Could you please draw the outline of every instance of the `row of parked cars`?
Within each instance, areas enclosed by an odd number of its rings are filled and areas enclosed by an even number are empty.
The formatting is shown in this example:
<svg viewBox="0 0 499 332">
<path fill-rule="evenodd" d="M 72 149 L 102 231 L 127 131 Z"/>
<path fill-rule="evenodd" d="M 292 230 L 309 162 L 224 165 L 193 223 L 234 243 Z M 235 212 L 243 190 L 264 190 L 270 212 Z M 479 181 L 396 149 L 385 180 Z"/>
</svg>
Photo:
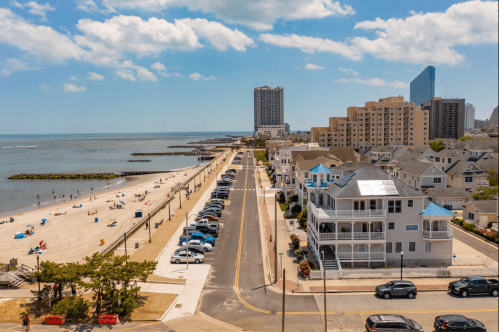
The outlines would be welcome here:
<svg viewBox="0 0 499 332">
<path fill-rule="evenodd" d="M 480 276 L 469 276 L 464 277 L 457 281 L 450 282 L 448 288 L 450 292 L 463 298 L 469 295 L 476 295 L 489 294 L 497 298 L 499 291 L 499 282 L 495 279 L 486 279 Z M 416 322 L 400 315 L 371 315 L 366 321 L 366 331 L 413 331 L 418 332 L 423 331 L 420 325 Z M 486 331 L 484 324 L 477 320 L 468 318 L 461 315 L 441 315 L 435 318 L 434 327 L 436 331 L 456 331 L 479 332 Z M 412 282 L 403 280 L 395 280 L 376 287 L 375 295 L 385 299 L 393 297 L 407 297 L 411 299 L 416 297 L 417 293 L 417 288 Z"/>
<path fill-rule="evenodd" d="M 224 199 L 228 199 L 230 191 L 228 186 L 218 184 L 218 187 L 211 193 L 211 198 L 205 205 L 203 209 L 199 211 L 194 221 L 188 226 L 183 228 L 183 233 L 179 239 L 179 245 L 181 248 L 177 249 L 171 257 L 171 262 L 177 264 L 189 262 L 190 263 L 204 263 L 204 253 L 212 250 L 215 245 L 217 236 L 219 236 L 220 230 L 219 218 L 221 218 L 225 205 Z M 221 177 L 226 181 L 232 183 L 235 179 L 236 170 L 229 170 Z"/>
</svg>

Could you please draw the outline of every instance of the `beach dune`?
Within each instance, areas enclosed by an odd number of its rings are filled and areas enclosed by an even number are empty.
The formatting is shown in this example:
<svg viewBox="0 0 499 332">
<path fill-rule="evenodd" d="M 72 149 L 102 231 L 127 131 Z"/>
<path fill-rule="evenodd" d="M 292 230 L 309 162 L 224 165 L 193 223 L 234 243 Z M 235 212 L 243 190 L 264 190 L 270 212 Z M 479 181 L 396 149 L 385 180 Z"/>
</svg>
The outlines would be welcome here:
<svg viewBox="0 0 499 332">
<path fill-rule="evenodd" d="M 142 218 L 135 218 L 135 210 L 142 210 L 145 216 L 167 198 L 173 186 L 190 178 L 201 167 L 196 167 L 176 172 L 138 176 L 126 186 L 67 201 L 57 205 L 53 205 L 11 215 L 14 221 L 0 225 L 0 263 L 6 263 L 12 258 L 17 258 L 19 264 L 24 264 L 35 267 L 36 263 L 36 254 L 28 255 L 29 250 L 36 247 L 43 240 L 47 245 L 47 250 L 39 255 L 42 261 L 48 260 L 59 263 L 72 262 L 82 262 L 85 256 L 89 256 L 96 252 L 102 250 L 106 247 L 101 245 L 101 240 L 108 244 L 115 240 Z M 26 232 L 28 224 L 34 224 L 34 234 L 24 239 L 14 239 L 14 233 L 19 232 Z M 124 201 L 123 209 L 110 209 L 114 203 L 121 205 L 120 201 Z M 147 190 L 147 196 L 142 202 L 134 195 L 145 194 Z M 172 202 L 172 209 L 178 205 L 178 198 Z M 46 225 L 41 226 L 42 219 L 47 219 Z M 108 227 L 115 220 L 116 226 Z M 81 206 L 81 208 L 73 208 L 73 205 Z M 161 188 L 154 188 L 157 184 Z M 2 220 L 9 220 L 5 216 Z M 97 217 L 99 222 L 94 222 Z M 163 184 L 159 183 L 161 178 Z"/>
</svg>

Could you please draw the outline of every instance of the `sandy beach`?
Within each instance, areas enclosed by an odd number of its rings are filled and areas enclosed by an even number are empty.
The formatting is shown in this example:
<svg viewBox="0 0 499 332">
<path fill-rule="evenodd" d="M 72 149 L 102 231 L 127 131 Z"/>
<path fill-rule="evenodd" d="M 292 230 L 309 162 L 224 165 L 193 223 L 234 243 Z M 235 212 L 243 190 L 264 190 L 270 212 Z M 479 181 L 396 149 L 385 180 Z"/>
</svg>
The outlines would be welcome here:
<svg viewBox="0 0 499 332">
<path fill-rule="evenodd" d="M 7 263 L 10 258 L 17 258 L 19 264 L 24 264 L 34 267 L 36 263 L 36 254 L 28 255 L 29 250 L 36 247 L 42 241 L 47 243 L 47 250 L 40 255 L 40 260 L 48 260 L 61 263 L 66 262 L 82 262 L 83 258 L 103 249 L 100 240 L 104 240 L 106 244 L 110 243 L 140 219 L 134 218 L 136 210 L 142 210 L 145 216 L 167 198 L 172 187 L 178 183 L 186 180 L 199 170 L 201 166 L 174 172 L 139 176 L 133 176 L 138 179 L 125 186 L 97 193 L 95 195 L 81 197 L 58 204 L 13 214 L 14 222 L 5 223 L 0 225 L 0 263 Z M 28 224 L 34 224 L 34 234 L 23 239 L 14 239 L 15 232 L 26 232 Z M 120 201 L 124 201 L 123 209 L 110 209 L 114 203 L 121 205 Z M 143 195 L 146 190 L 148 194 L 143 201 L 139 202 L 138 193 Z M 107 227 L 114 220 L 118 221 L 115 227 Z M 48 219 L 44 226 L 40 226 L 43 218 Z M 0 221 L 8 220 L 8 217 L 2 217 Z M 81 206 L 81 208 L 73 208 L 73 205 Z M 154 188 L 157 184 L 161 188 Z M 99 222 L 94 222 L 97 217 Z"/>
</svg>

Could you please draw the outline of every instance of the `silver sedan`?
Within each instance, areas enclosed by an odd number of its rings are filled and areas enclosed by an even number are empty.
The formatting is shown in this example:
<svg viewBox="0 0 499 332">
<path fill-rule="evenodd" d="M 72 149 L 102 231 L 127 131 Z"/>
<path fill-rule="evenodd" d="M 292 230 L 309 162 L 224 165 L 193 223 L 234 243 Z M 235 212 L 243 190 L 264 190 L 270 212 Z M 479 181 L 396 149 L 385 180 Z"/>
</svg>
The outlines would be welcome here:
<svg viewBox="0 0 499 332">
<path fill-rule="evenodd" d="M 183 251 L 177 254 L 174 253 L 171 257 L 171 263 L 177 263 L 175 264 L 186 263 L 188 259 L 190 264 L 191 263 L 199 264 L 204 262 L 204 255 L 191 252 L 187 255 L 188 254 L 184 252 L 186 251 Z"/>
</svg>

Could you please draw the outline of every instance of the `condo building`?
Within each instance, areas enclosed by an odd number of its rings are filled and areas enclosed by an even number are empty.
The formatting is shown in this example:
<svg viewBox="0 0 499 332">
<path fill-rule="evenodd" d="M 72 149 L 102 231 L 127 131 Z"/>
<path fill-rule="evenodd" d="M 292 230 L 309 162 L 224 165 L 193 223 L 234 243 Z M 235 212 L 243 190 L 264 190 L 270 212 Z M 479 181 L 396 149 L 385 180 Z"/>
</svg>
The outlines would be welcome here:
<svg viewBox="0 0 499 332">
<path fill-rule="evenodd" d="M 410 146 L 423 146 L 428 144 L 429 122 L 429 111 L 423 111 L 420 106 L 404 101 L 403 96 L 380 98 L 378 102 L 372 101 L 365 103 L 365 107 L 347 107 L 347 117 L 329 117 L 329 127 L 311 127 L 311 142 L 317 143 L 322 147 L 346 147 L 357 148 L 368 143 L 374 146 L 405 145 Z"/>
<path fill-rule="evenodd" d="M 254 89 L 254 132 L 256 133 L 261 126 L 282 126 L 282 130 L 285 131 L 284 116 L 284 93 L 282 87 L 271 88 L 265 85 Z"/>
<path fill-rule="evenodd" d="M 470 131 L 474 129 L 475 114 L 475 110 L 474 106 L 470 103 L 465 103 L 465 119 L 464 130 L 466 131 Z"/>
<path fill-rule="evenodd" d="M 440 97 L 435 97 L 423 103 L 421 107 L 423 111 L 428 111 L 430 120 L 429 123 L 429 139 L 431 140 L 437 138 L 447 138 L 458 139 L 464 135 L 465 119 L 465 99 L 443 99 Z"/>
<path fill-rule="evenodd" d="M 419 105 L 427 101 L 435 96 L 435 67 L 429 66 L 419 74 L 410 84 L 410 102 Z"/>
</svg>

